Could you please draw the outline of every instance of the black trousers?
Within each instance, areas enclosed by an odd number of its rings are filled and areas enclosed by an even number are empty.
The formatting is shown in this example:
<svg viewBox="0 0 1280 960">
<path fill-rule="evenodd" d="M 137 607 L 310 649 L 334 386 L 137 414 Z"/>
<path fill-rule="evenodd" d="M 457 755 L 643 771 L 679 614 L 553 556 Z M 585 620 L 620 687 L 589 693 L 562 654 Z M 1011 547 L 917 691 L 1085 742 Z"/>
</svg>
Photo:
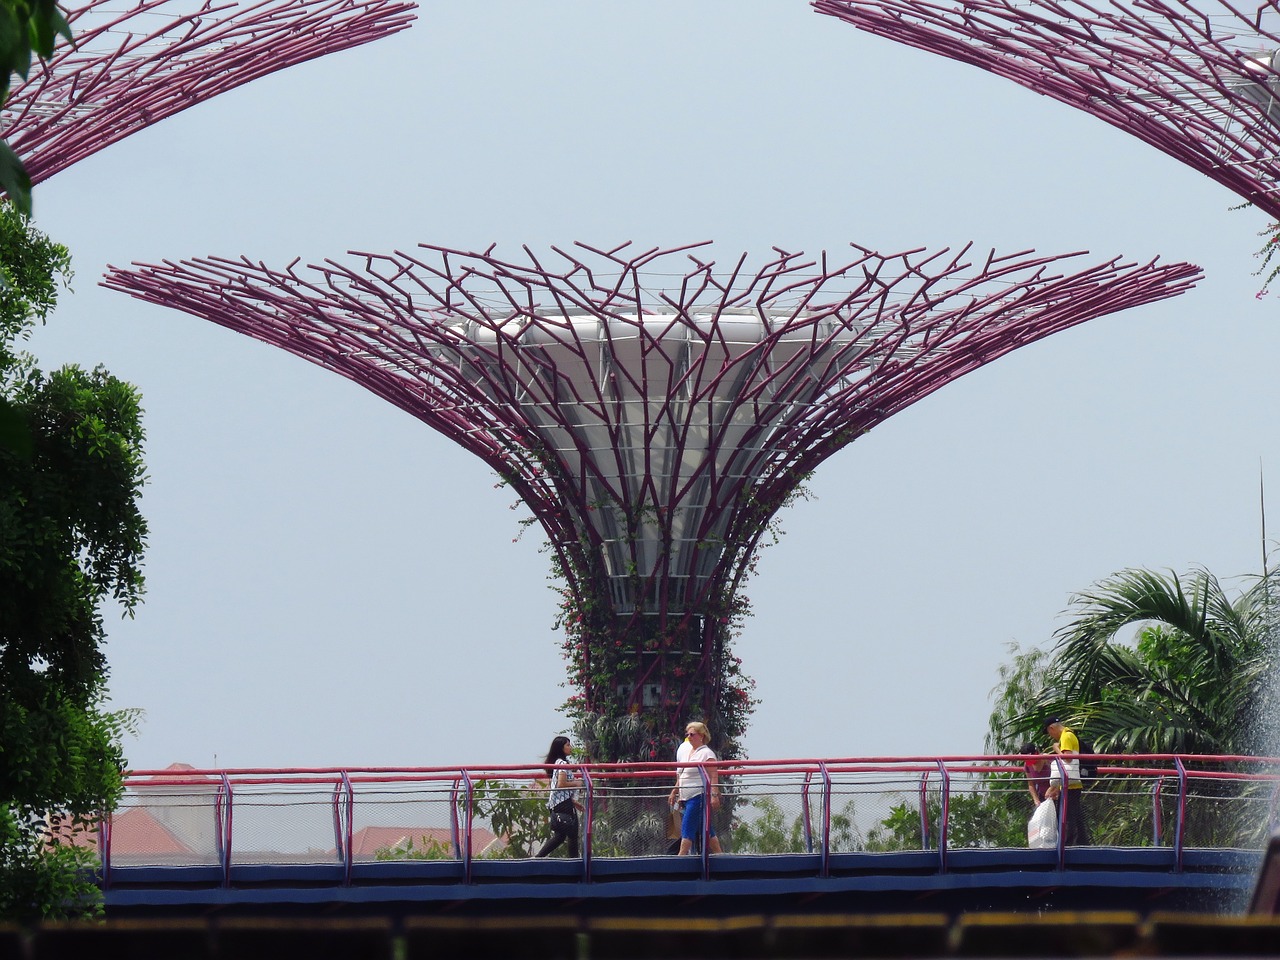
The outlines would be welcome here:
<svg viewBox="0 0 1280 960">
<path fill-rule="evenodd" d="M 576 859 L 579 855 L 579 824 L 576 810 L 571 800 L 563 802 L 553 809 L 550 825 L 552 834 L 535 855 L 536 858 L 544 858 L 567 841 L 569 857 Z"/>
<path fill-rule="evenodd" d="M 1090 845 L 1090 840 L 1083 809 L 1083 789 L 1072 789 L 1067 791 L 1067 807 L 1064 828 L 1064 845 L 1069 846 Z M 1061 796 L 1054 798 L 1055 812 L 1061 824 Z"/>
</svg>

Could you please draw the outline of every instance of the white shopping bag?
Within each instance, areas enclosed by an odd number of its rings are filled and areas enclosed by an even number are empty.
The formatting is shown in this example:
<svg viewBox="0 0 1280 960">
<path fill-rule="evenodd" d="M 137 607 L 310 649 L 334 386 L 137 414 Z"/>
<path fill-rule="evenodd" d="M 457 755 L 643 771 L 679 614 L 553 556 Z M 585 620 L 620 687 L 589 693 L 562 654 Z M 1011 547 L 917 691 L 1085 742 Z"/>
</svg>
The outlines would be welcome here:
<svg viewBox="0 0 1280 960">
<path fill-rule="evenodd" d="M 1057 848 L 1057 821 L 1055 804 L 1049 801 L 1044 801 L 1038 805 L 1028 824 L 1028 846 L 1032 848 Z"/>
</svg>

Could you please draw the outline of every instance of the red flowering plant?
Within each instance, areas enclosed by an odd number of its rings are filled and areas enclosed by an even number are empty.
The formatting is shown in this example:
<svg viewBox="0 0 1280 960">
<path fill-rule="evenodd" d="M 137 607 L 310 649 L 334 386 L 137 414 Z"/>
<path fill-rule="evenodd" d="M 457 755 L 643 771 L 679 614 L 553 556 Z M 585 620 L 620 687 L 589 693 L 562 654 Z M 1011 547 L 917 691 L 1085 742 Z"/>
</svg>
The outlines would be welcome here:
<svg viewBox="0 0 1280 960">
<path fill-rule="evenodd" d="M 672 758 L 687 723 L 697 719 L 709 725 L 719 759 L 743 757 L 741 741 L 756 703 L 754 682 L 744 671 L 732 647 L 751 611 L 742 587 L 756 571 L 758 550 L 777 542 L 782 533 L 775 518 L 780 509 L 809 494 L 801 479 L 780 496 L 767 497 L 750 488 L 740 493 L 726 540 L 705 545 L 719 553 L 718 572 L 706 578 L 700 594 L 669 605 L 660 599 L 666 586 L 657 572 L 644 575 L 632 569 L 624 592 L 630 608 L 619 610 L 618 585 L 605 574 L 601 548 L 584 529 L 576 541 L 554 551 L 553 578 L 559 598 L 559 627 L 563 627 L 562 653 L 567 663 L 566 685 L 574 691 L 563 705 L 586 756 L 603 762 L 662 761 Z M 638 536 L 642 524 L 661 525 L 661 517 L 639 515 L 629 518 L 631 536 Z"/>
<path fill-rule="evenodd" d="M 671 762 L 687 722 L 702 719 L 712 730 L 719 759 L 741 756 L 741 739 L 755 705 L 754 682 L 742 670 L 741 659 L 732 654 L 731 644 L 749 610 L 745 597 L 701 606 L 701 613 L 665 617 L 640 614 L 617 615 L 599 591 L 572 590 L 559 583 L 562 652 L 567 664 L 566 685 L 574 690 L 562 707 L 573 720 L 574 735 L 586 759 L 608 762 Z M 639 855 L 664 852 L 668 844 L 669 812 L 666 801 L 671 779 L 635 776 L 609 779 L 593 794 L 593 849 L 600 855 Z M 727 823 L 732 817 L 732 791 L 725 790 L 717 821 Z"/>
<path fill-rule="evenodd" d="M 723 595 L 697 605 L 699 610 L 676 614 L 614 613 L 605 593 L 580 589 L 586 578 L 571 578 L 580 587 L 576 591 L 559 583 L 561 647 L 567 666 L 566 686 L 575 691 L 563 704 L 586 755 L 603 762 L 664 761 L 672 757 L 686 723 L 700 719 L 711 727 L 720 758 L 741 756 L 740 741 L 754 706 L 754 681 L 743 672 L 741 659 L 732 653 L 732 644 L 750 610 L 746 598 Z"/>
</svg>

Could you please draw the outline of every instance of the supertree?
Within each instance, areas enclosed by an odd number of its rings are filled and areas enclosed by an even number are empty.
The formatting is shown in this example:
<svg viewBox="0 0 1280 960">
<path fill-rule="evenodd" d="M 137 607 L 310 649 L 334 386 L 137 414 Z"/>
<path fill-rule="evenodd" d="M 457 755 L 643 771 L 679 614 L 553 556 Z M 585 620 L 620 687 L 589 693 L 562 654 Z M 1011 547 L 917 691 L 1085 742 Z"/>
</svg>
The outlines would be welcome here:
<svg viewBox="0 0 1280 960">
<path fill-rule="evenodd" d="M 47 63 L 34 66 L 28 80 L 14 89 L 0 111 L 0 132 L 24 162 L 32 183 L 38 183 L 93 153 L 175 113 L 262 76 L 314 58 L 367 43 L 408 27 L 416 5 L 402 0 L 271 0 L 243 5 L 206 0 L 147 0 L 126 6 L 114 0 L 93 0 L 67 15 L 75 43 L 61 47 Z"/>
<path fill-rule="evenodd" d="M 945 5 L 924 0 L 813 0 L 814 9 L 874 34 L 973 65 L 1093 115 L 1205 174 L 1275 218 L 1280 220 L 1280 14 L 1274 0 L 1251 10 L 1212 0 L 1200 0 L 1194 5 L 1182 0 L 1087 3 L 1080 0 L 956 0 Z"/>
<path fill-rule="evenodd" d="M 730 648 L 736 620 L 744 613 L 743 585 L 772 520 L 817 465 L 882 421 L 952 380 L 1022 345 L 1113 311 L 1181 294 L 1200 276 L 1196 266 L 1110 262 L 1078 269 L 1076 257 L 914 250 L 886 256 L 856 245 L 846 263 L 776 250 L 755 270 L 742 255 L 723 269 L 700 256 L 700 245 L 635 252 L 626 244 L 611 250 L 577 246 L 516 262 L 437 246 L 279 270 L 245 259 L 205 258 L 108 270 L 105 286 L 213 321 L 331 369 L 405 410 L 484 460 L 518 493 L 548 537 L 562 587 L 570 713 L 592 757 L 616 761 L 661 757 L 690 716 L 708 719 L 723 754 L 735 755 L 753 703 L 751 685 Z"/>
</svg>

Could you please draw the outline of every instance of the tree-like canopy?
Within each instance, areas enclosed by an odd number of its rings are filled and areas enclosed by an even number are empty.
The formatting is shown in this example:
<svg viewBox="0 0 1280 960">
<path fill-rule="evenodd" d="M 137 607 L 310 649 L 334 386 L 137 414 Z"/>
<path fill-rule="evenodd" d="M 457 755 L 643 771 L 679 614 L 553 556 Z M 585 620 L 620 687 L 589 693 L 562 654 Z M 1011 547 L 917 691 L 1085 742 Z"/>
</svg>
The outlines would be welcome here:
<svg viewBox="0 0 1280 960">
<path fill-rule="evenodd" d="M 415 6 L 410 0 L 258 0 L 241 4 L 219 0 L 89 0 L 66 15 L 75 42 L 58 46 L 45 64 L 33 67 L 27 80 L 14 88 L 0 111 L 0 131 L 25 164 L 31 183 L 37 184 L 87 156 L 173 114 L 260 77 L 318 57 L 371 42 L 410 26 Z"/>
<path fill-rule="evenodd" d="M 981 68 L 1101 119 L 1217 181 L 1280 220 L 1280 13 L 1273 1 L 1243 8 L 1218 0 L 1114 0 L 1094 4 L 1079 0 L 957 0 L 945 4 L 924 0 L 813 0 L 814 9 L 871 33 Z"/>
</svg>

